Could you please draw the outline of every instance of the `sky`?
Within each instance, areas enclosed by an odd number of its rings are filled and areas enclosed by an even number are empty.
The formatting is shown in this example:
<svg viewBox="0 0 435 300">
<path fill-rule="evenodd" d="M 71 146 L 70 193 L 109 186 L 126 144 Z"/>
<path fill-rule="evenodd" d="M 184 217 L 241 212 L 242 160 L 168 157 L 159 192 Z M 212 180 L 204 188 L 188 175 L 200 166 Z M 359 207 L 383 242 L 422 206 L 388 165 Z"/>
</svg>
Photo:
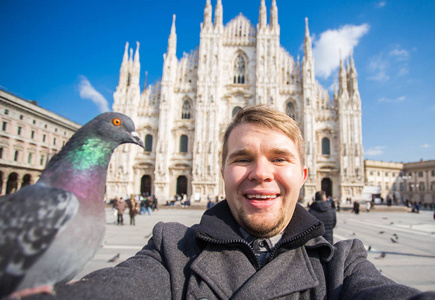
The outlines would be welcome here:
<svg viewBox="0 0 435 300">
<path fill-rule="evenodd" d="M 162 0 L 158 1 L 140 0 L 62 0 L 0 0 L 0 88 L 26 100 L 36 100 L 40 106 L 82 125 L 103 111 L 112 110 L 113 95 L 119 80 L 119 72 L 126 41 L 136 51 L 136 41 L 140 42 L 141 90 L 145 87 L 145 71 L 148 71 L 147 85 L 157 82 L 162 75 L 163 55 L 166 51 L 172 20 L 172 14 L 176 14 L 177 57 L 181 58 L 184 52 L 188 53 L 199 45 L 199 34 L 206 0 Z M 352 50 L 358 77 L 359 88 L 362 101 L 362 119 L 364 159 L 400 162 L 411 162 L 435 159 L 435 58 L 435 1 L 407 0 L 330 1 L 310 0 L 301 1 L 277 0 L 279 22 L 281 30 L 280 44 L 295 58 L 303 56 L 303 43 L 306 17 L 308 18 L 315 62 L 315 74 L 318 81 L 332 93 L 336 80 L 340 54 L 347 60 Z M 257 26 L 260 0 L 222 0 L 224 25 L 241 13 Z M 266 0 L 269 18 L 271 0 Z M 217 0 L 212 0 L 213 11 Z"/>
</svg>

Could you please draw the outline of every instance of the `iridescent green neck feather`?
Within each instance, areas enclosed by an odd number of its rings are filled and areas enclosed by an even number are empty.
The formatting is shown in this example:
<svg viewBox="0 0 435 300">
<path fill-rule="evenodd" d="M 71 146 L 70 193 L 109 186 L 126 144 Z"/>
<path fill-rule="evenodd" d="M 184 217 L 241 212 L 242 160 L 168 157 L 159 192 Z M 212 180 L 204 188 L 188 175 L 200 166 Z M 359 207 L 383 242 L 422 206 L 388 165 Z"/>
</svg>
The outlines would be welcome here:
<svg viewBox="0 0 435 300">
<path fill-rule="evenodd" d="M 85 142 L 81 145 L 72 151 L 68 152 L 65 159 L 72 164 L 72 168 L 79 171 L 83 171 L 88 170 L 95 167 L 102 167 L 108 164 L 111 155 L 114 147 L 109 142 L 101 140 L 100 138 L 93 137 L 91 138 L 87 138 Z"/>
</svg>

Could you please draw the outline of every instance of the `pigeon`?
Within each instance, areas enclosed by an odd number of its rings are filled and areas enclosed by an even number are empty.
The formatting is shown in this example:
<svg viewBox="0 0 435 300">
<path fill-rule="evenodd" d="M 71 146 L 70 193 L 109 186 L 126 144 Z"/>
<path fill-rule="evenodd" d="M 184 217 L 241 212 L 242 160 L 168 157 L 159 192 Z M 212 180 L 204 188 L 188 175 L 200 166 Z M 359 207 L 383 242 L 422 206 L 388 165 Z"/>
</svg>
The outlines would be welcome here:
<svg viewBox="0 0 435 300">
<path fill-rule="evenodd" d="M 382 234 L 386 231 L 379 231 L 379 234 Z"/>
<path fill-rule="evenodd" d="M 395 233 L 393 233 L 393 235 L 397 241 L 399 239 L 398 235 Z"/>
<path fill-rule="evenodd" d="M 0 298 L 9 296 L 18 298 L 42 292 L 52 293 L 54 284 L 71 280 L 92 258 L 97 250 L 101 246 L 105 231 L 105 220 L 104 197 L 108 165 L 114 149 L 121 144 L 131 143 L 144 147 L 144 143 L 136 132 L 134 122 L 127 116 L 121 113 L 109 112 L 98 116 L 80 128 L 65 145 L 59 153 L 52 157 L 36 184 L 24 187 L 15 193 L 3 198 L 0 202 Z"/>
<path fill-rule="evenodd" d="M 370 252 L 371 250 L 371 245 L 369 245 L 367 251 Z"/>
<path fill-rule="evenodd" d="M 391 241 L 394 243 L 398 243 L 398 241 L 393 238 L 391 238 Z"/>
<path fill-rule="evenodd" d="M 381 259 L 385 258 L 386 254 L 385 252 L 381 252 L 380 256 L 375 258 L 376 259 Z"/>
<path fill-rule="evenodd" d="M 107 261 L 109 262 L 116 262 L 120 257 L 120 253 L 119 253 L 112 258 Z"/>
</svg>

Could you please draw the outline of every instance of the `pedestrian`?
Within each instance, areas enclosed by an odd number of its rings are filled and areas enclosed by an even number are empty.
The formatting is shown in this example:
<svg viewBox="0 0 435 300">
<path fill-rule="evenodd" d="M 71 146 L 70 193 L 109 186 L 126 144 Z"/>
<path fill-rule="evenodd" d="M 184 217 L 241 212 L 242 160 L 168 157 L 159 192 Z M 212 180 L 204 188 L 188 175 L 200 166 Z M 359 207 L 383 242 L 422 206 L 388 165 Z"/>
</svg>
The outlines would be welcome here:
<svg viewBox="0 0 435 300">
<path fill-rule="evenodd" d="M 135 217 L 139 211 L 139 206 L 137 200 L 133 197 L 131 197 L 129 204 L 129 211 L 130 221 L 130 225 L 135 225 Z"/>
<path fill-rule="evenodd" d="M 366 201 L 366 212 L 370 212 L 371 204 L 371 202 L 370 201 Z"/>
<path fill-rule="evenodd" d="M 156 194 L 153 194 L 152 199 L 152 211 L 154 212 L 156 210 L 158 211 L 159 210 L 158 205 L 158 200 L 156 196 L 154 195 Z"/>
<path fill-rule="evenodd" d="M 211 199 L 212 198 L 208 198 L 207 209 L 209 209 L 213 207 L 214 205 L 214 204 Z"/>
<path fill-rule="evenodd" d="M 235 116 L 224 134 L 221 171 L 226 199 L 205 211 L 199 224 L 188 227 L 175 222 L 155 224 L 153 235 L 146 246 L 133 257 L 116 266 L 95 271 L 73 284 L 59 284 L 51 297 L 74 299 L 276 299 L 404 299 L 420 297 L 429 300 L 435 293 L 424 293 L 404 285 L 400 285 L 382 275 L 368 259 L 362 242 L 356 239 L 340 241 L 333 246 L 322 237 L 325 231 L 323 224 L 297 203 L 300 190 L 307 178 L 308 170 L 304 162 L 304 142 L 298 125 L 290 116 L 264 106 L 255 106 L 241 109 Z"/>
<path fill-rule="evenodd" d="M 331 202 L 326 200 L 326 195 L 324 191 L 319 191 L 315 193 L 315 197 L 314 202 L 310 205 L 309 212 L 319 220 L 322 222 L 325 228 L 325 232 L 322 236 L 331 244 L 333 244 L 333 229 L 336 225 L 336 214 L 335 209 L 331 206 Z"/>
<path fill-rule="evenodd" d="M 355 201 L 354 201 L 352 213 L 353 211 L 355 214 L 359 214 L 359 210 L 360 206 L 359 202 L 357 200 Z"/>
<path fill-rule="evenodd" d="M 150 197 L 151 196 L 147 196 L 145 199 L 145 211 L 149 214 L 147 215 L 151 215 L 151 209 L 152 203 Z"/>
<path fill-rule="evenodd" d="M 124 197 L 120 197 L 119 202 L 118 200 L 116 204 L 117 214 L 117 225 L 124 225 L 123 216 L 125 210 L 127 205 L 126 204 L 123 198 Z"/>
</svg>

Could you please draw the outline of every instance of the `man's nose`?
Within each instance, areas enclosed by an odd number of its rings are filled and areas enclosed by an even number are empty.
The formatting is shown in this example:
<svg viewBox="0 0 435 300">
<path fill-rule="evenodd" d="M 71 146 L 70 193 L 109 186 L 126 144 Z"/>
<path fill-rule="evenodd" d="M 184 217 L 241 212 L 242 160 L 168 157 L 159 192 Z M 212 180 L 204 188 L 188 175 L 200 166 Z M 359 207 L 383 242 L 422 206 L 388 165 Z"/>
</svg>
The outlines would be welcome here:
<svg viewBox="0 0 435 300">
<path fill-rule="evenodd" d="M 273 170 L 273 166 L 271 162 L 266 159 L 259 159 L 253 165 L 251 170 L 250 171 L 249 176 L 249 180 L 253 180 L 259 182 L 268 182 L 273 180 L 274 179 Z"/>
</svg>

